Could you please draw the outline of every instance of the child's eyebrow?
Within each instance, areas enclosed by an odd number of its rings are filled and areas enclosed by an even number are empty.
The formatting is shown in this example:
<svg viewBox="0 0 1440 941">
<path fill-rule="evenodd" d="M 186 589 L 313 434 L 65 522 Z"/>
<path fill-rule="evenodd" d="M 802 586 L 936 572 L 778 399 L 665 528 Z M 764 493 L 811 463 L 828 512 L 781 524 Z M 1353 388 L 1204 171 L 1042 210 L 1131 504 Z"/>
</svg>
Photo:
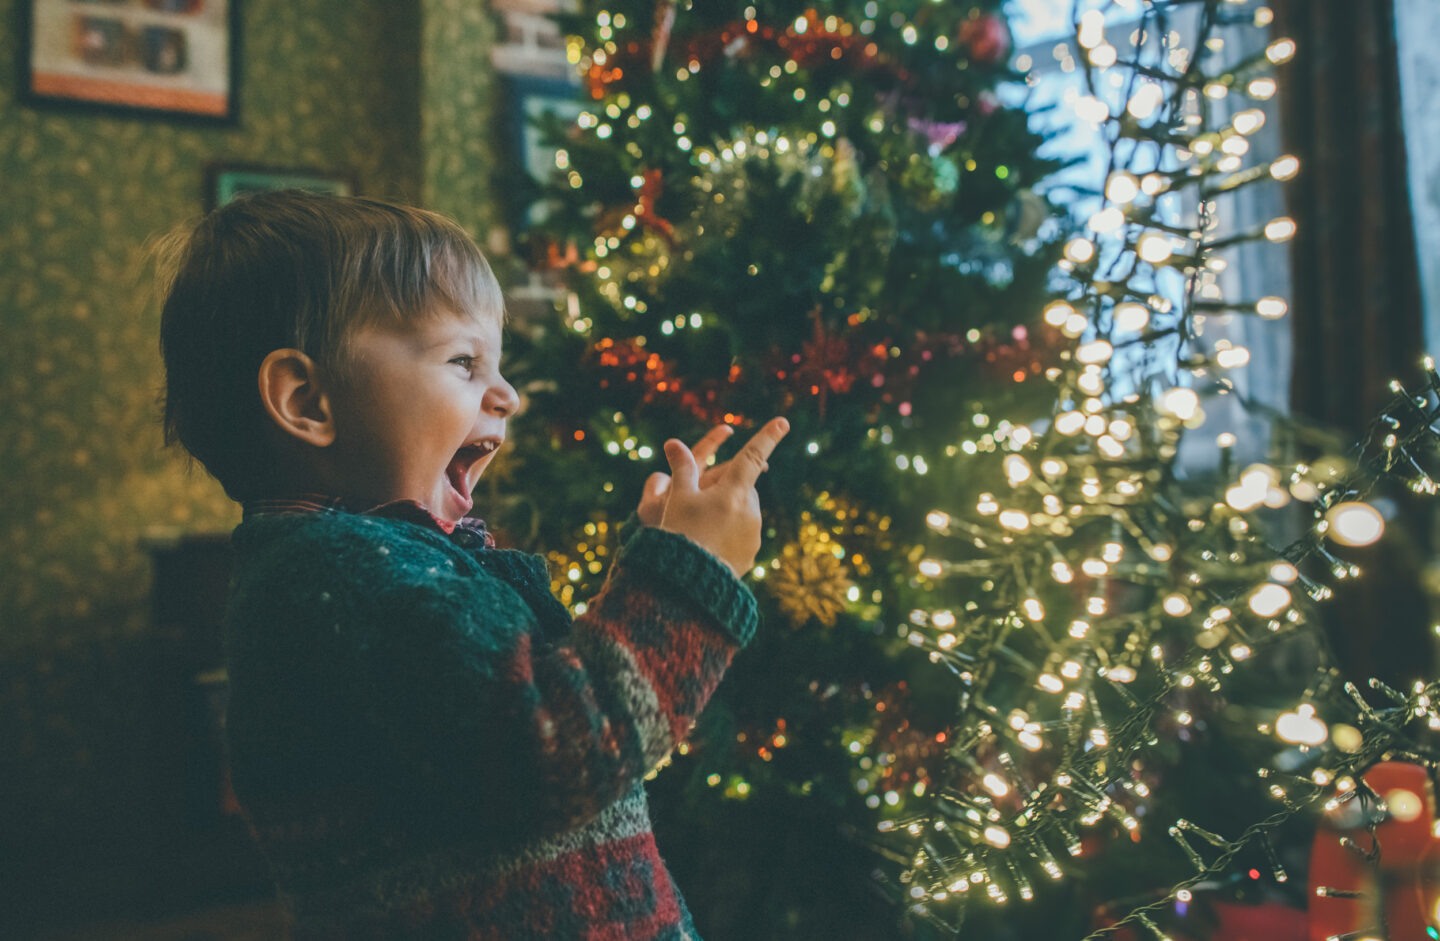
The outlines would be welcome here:
<svg viewBox="0 0 1440 941">
<path fill-rule="evenodd" d="M 487 344 L 483 335 L 477 332 L 461 331 L 462 332 L 447 333 L 437 336 L 429 341 L 423 342 L 421 348 L 426 351 L 458 343 L 471 342 L 478 347 L 484 348 Z"/>
</svg>

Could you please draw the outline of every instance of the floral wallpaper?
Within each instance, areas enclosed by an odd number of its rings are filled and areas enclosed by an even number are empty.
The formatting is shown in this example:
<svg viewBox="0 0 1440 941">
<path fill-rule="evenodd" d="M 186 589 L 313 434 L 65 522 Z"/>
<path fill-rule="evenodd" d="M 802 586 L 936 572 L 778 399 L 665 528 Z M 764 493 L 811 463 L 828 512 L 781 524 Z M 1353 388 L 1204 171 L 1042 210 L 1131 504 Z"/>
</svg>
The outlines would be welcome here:
<svg viewBox="0 0 1440 941">
<path fill-rule="evenodd" d="M 252 0 L 243 4 L 240 122 L 234 127 L 205 127 L 165 120 L 29 108 L 16 102 L 19 41 L 12 29 L 0 35 L 0 384 L 0 645 L 42 636 L 86 636 L 145 628 L 150 571 L 144 542 L 148 535 L 228 531 L 239 515 L 214 482 L 161 445 L 157 401 L 163 377 L 157 348 L 158 307 L 146 254 L 146 240 L 202 212 L 204 167 L 213 160 L 350 171 L 364 193 L 412 200 L 449 191 L 462 193 L 454 207 L 473 225 L 483 224 L 483 198 L 466 175 L 484 153 L 473 144 L 484 85 L 473 79 L 450 100 L 432 78 L 425 82 L 424 100 L 444 103 L 444 110 L 422 121 L 420 3 L 391 0 Z M 457 48 L 465 33 L 432 25 L 425 31 Z M 18 0 L 0 0 L 0 22 L 16 23 Z M 423 1 L 439 10 L 473 8 L 475 3 Z M 462 64 L 470 69 L 481 56 L 472 50 Z"/>
</svg>

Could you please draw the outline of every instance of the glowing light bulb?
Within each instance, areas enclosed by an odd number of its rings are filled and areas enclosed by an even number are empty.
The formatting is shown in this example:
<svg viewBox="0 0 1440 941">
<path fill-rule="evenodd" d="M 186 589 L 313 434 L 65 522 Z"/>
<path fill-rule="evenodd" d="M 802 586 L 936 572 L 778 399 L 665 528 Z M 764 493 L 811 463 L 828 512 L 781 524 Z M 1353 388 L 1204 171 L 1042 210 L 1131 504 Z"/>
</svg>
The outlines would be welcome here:
<svg viewBox="0 0 1440 941">
<path fill-rule="evenodd" d="M 1089 51 L 1088 58 L 1092 65 L 1102 69 L 1112 67 L 1118 60 L 1118 51 L 1114 45 L 1107 43 L 1102 43 Z"/>
<path fill-rule="evenodd" d="M 1248 135 L 1261 128 L 1265 122 L 1265 115 L 1261 110 L 1253 108 L 1238 112 L 1232 120 L 1232 125 L 1238 133 Z"/>
<path fill-rule="evenodd" d="M 1153 83 L 1144 83 L 1132 97 L 1127 106 L 1128 113 L 1138 120 L 1145 120 L 1151 117 L 1164 102 L 1164 91 L 1160 85 Z"/>
<path fill-rule="evenodd" d="M 1272 63 L 1282 64 L 1291 60 L 1296 52 L 1296 45 L 1294 41 L 1284 37 L 1272 43 L 1266 48 L 1266 56 Z"/>
<path fill-rule="evenodd" d="M 1114 310 L 1114 325 L 1117 330 L 1127 332 L 1138 332 L 1145 329 L 1149 325 L 1150 317 L 1150 309 L 1145 305 L 1132 302 L 1119 304 Z"/>
<path fill-rule="evenodd" d="M 999 776 L 993 772 L 985 775 L 982 780 L 982 784 L 987 791 L 997 798 L 1005 797 L 1010 791 L 1008 784 Z"/>
<path fill-rule="evenodd" d="M 1288 311 L 1288 305 L 1284 299 L 1272 296 L 1262 298 L 1256 302 L 1256 313 L 1264 319 L 1277 319 L 1284 316 Z"/>
<path fill-rule="evenodd" d="M 1017 454 L 1011 454 L 1006 457 L 1003 463 L 1003 467 L 1009 483 L 1013 487 L 1031 478 L 1033 469 L 1025 458 Z"/>
<path fill-rule="evenodd" d="M 1189 614 L 1193 609 L 1188 599 L 1182 594 L 1175 593 L 1166 597 L 1162 603 L 1163 610 L 1172 617 L 1183 617 Z"/>
<path fill-rule="evenodd" d="M 1090 95 L 1083 95 L 1075 101 L 1074 108 L 1076 115 L 1083 120 L 1095 124 L 1103 123 L 1110 118 L 1110 112 L 1108 106 L 1098 98 Z"/>
<path fill-rule="evenodd" d="M 1252 611 L 1259 616 L 1267 618 L 1274 617 L 1290 606 L 1292 602 L 1291 592 L 1283 585 L 1272 583 L 1266 583 L 1256 588 L 1250 595 L 1248 603 Z"/>
<path fill-rule="evenodd" d="M 1265 237 L 1273 242 L 1280 242 L 1288 240 L 1296 234 L 1297 226 L 1293 219 L 1286 217 L 1279 217 L 1266 224 L 1264 231 Z"/>
<path fill-rule="evenodd" d="M 1270 173 L 1273 178 L 1280 181 L 1290 180 L 1298 174 L 1300 167 L 1300 161 L 1295 156 L 1287 155 L 1279 158 L 1272 162 L 1270 166 Z"/>
<path fill-rule="evenodd" d="M 1329 524 L 1326 533 L 1333 542 L 1348 546 L 1363 546 L 1372 544 L 1383 535 L 1385 525 L 1383 517 L 1373 506 L 1363 502 L 1353 501 L 1337 504 L 1326 513 L 1325 520 Z"/>
<path fill-rule="evenodd" d="M 1075 352 L 1075 359 L 1082 364 L 1092 365 L 1107 362 L 1113 354 L 1113 346 L 1105 340 L 1097 339 L 1078 348 Z"/>
<path fill-rule="evenodd" d="M 1124 226 L 1125 222 L 1124 214 L 1119 208 L 1112 206 L 1095 213 L 1090 219 L 1088 225 L 1095 232 L 1099 234 L 1107 234 L 1118 230 Z"/>
<path fill-rule="evenodd" d="M 1159 407 L 1161 411 L 1183 421 L 1188 421 L 1196 415 L 1199 409 L 1199 399 L 1197 394 L 1191 389 L 1184 387 L 1175 387 L 1164 393 L 1160 398 Z"/>
<path fill-rule="evenodd" d="M 1133 681 L 1137 675 L 1133 668 L 1124 665 L 1120 665 L 1109 668 L 1105 674 L 1108 679 L 1121 683 L 1128 683 Z"/>
<path fill-rule="evenodd" d="M 1102 11 L 1095 9 L 1086 11 L 1081 17 L 1078 26 L 1077 41 L 1082 48 L 1093 49 L 1104 42 L 1105 17 Z"/>
<path fill-rule="evenodd" d="M 1328 739 L 1328 729 L 1325 723 L 1314 715 L 1313 707 L 1307 704 L 1299 706 L 1296 712 L 1283 713 L 1277 719 L 1275 725 L 1276 735 L 1283 740 L 1295 744 L 1310 746 L 1322 745 Z"/>
<path fill-rule="evenodd" d="M 1109 177 L 1106 188 L 1106 197 L 1113 202 L 1124 204 L 1133 201 L 1140 193 L 1139 183 L 1135 176 L 1125 171 L 1117 171 Z"/>
<path fill-rule="evenodd" d="M 984 837 L 992 846 L 1003 849 L 1010 845 L 1011 839 L 1007 831 L 998 826 L 992 825 L 986 827 L 984 831 Z M 996 886 L 992 882 L 991 887 Z"/>
<path fill-rule="evenodd" d="M 1064 255 L 1071 261 L 1077 264 L 1085 264 L 1095 257 L 1095 244 L 1086 238 L 1074 238 L 1064 246 Z"/>
<path fill-rule="evenodd" d="M 1298 571 L 1292 563 L 1281 561 L 1272 565 L 1269 572 L 1271 579 L 1280 584 L 1291 584 L 1298 579 Z"/>
<path fill-rule="evenodd" d="M 1003 527 L 1012 531 L 1021 532 L 1028 530 L 1030 525 L 1029 515 L 1019 510 L 1004 510 L 998 516 L 998 520 Z"/>
<path fill-rule="evenodd" d="M 1076 313 L 1072 305 L 1063 300 L 1056 300 L 1046 305 L 1043 311 L 1043 318 L 1046 323 L 1057 328 L 1063 326 L 1070 317 Z"/>
<path fill-rule="evenodd" d="M 1254 99 L 1263 101 L 1272 98 L 1278 90 L 1277 84 L 1273 78 L 1267 77 L 1259 77 L 1251 81 L 1247 86 L 1247 94 Z"/>
<path fill-rule="evenodd" d="M 1250 359 L 1250 353 L 1246 347 L 1233 347 L 1217 351 L 1216 362 L 1221 368 L 1237 368 L 1246 365 Z"/>
<path fill-rule="evenodd" d="M 1424 809 L 1424 805 L 1421 797 L 1408 789 L 1398 788 L 1387 792 L 1384 796 L 1385 806 L 1391 816 L 1400 822 L 1411 822 L 1418 818 Z"/>
<path fill-rule="evenodd" d="M 1140 258 L 1152 264 L 1159 264 L 1164 262 L 1172 256 L 1173 250 L 1168 237 L 1157 233 L 1148 233 L 1139 239 L 1136 246 L 1136 251 Z"/>
<path fill-rule="evenodd" d="M 1055 428 L 1061 435 L 1072 436 L 1079 433 L 1084 427 L 1087 417 L 1079 411 L 1069 411 L 1060 414 L 1055 421 Z"/>
</svg>

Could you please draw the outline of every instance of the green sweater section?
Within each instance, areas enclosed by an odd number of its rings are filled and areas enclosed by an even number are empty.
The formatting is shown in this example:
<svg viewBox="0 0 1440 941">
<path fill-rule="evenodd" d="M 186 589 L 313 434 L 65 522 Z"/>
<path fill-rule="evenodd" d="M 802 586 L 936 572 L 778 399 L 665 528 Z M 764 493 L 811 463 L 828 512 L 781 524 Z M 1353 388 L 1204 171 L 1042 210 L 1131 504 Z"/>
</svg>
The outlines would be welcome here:
<svg viewBox="0 0 1440 941">
<path fill-rule="evenodd" d="M 618 553 L 604 588 L 576 620 L 549 593 L 549 575 L 542 557 L 468 543 L 463 529 L 449 535 L 414 522 L 329 510 L 254 516 L 236 529 L 237 572 L 226 626 L 231 689 L 227 729 L 235 791 L 285 894 L 312 917 L 328 898 L 351 898 L 345 886 L 386 884 L 386 871 L 409 871 L 410 886 L 372 904 L 377 919 L 464 877 L 436 871 L 432 887 L 415 886 L 416 860 L 464 859 L 466 871 L 522 871 L 546 840 L 569 848 L 623 839 L 587 829 L 622 800 L 634 800 L 640 783 L 688 731 L 735 653 L 757 629 L 755 598 L 722 563 L 685 537 L 651 528 L 634 531 Z"/>
</svg>

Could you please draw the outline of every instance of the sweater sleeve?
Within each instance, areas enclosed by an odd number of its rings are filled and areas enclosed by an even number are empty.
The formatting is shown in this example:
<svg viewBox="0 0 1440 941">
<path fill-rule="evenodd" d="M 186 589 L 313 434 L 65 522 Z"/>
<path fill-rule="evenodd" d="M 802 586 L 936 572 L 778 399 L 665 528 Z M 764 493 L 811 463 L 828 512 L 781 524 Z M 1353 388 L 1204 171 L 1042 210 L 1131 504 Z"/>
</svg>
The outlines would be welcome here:
<svg viewBox="0 0 1440 941">
<path fill-rule="evenodd" d="M 506 583 L 484 575 L 464 574 L 437 567 L 401 567 L 395 582 L 377 590 L 366 604 L 365 627 L 349 643 L 363 681 L 365 717 L 397 753 L 443 787 L 455 786 L 475 799 L 466 802 L 493 823 L 532 832 L 564 829 L 589 818 L 633 788 L 686 735 L 738 649 L 751 638 L 758 622 L 753 595 L 719 561 L 683 536 L 642 528 L 622 547 L 604 587 L 561 643 L 546 643 L 532 613 Z"/>
</svg>

